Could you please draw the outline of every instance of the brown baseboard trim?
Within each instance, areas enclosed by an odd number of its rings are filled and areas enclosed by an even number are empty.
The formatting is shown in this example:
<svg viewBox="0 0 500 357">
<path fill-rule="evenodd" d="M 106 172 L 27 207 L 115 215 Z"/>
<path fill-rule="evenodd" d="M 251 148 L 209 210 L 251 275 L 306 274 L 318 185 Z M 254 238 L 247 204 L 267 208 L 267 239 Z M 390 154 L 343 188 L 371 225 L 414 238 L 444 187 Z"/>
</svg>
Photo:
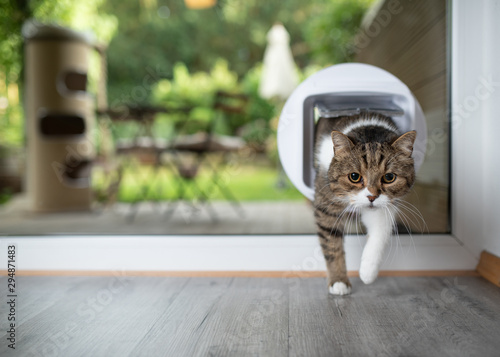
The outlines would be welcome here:
<svg viewBox="0 0 500 357">
<path fill-rule="evenodd" d="M 499 287 L 500 287 L 500 258 L 484 250 L 481 254 L 479 263 L 476 269 L 479 274 L 484 278 Z"/>
<path fill-rule="evenodd" d="M 162 277 L 235 277 L 270 278 L 303 278 L 326 277 L 326 272 L 322 271 L 223 271 L 81 271 L 59 270 L 21 270 L 16 272 L 16 276 L 127 276 Z M 395 277 L 427 277 L 450 276 L 479 276 L 478 272 L 470 270 L 423 270 L 421 271 L 381 271 L 378 276 Z M 358 271 L 348 271 L 348 277 L 359 277 Z M 4 270 L 0 272 L 0 276 L 6 276 L 8 272 Z"/>
<path fill-rule="evenodd" d="M 420 271 L 380 271 L 379 276 L 405 277 L 431 277 L 454 276 L 480 276 L 477 272 L 473 270 L 428 270 L 430 271 L 424 270 Z M 351 276 L 359 277 L 359 272 L 352 272 L 356 274 Z"/>
</svg>

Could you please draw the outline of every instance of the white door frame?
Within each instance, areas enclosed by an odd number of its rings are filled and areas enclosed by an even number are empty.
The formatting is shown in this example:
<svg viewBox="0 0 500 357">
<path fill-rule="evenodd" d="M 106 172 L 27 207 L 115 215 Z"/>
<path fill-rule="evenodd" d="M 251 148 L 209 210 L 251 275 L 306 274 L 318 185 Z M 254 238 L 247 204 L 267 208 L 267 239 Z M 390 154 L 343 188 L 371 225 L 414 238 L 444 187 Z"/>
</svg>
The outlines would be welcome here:
<svg viewBox="0 0 500 357">
<path fill-rule="evenodd" d="M 500 111 L 493 106 L 494 94 L 500 98 L 500 93 L 486 93 L 496 89 L 487 82 L 493 74 L 494 59 L 485 60 L 485 54 L 491 54 L 490 48 L 500 35 L 491 31 L 500 27 L 494 25 L 498 10 L 492 9 L 498 2 L 460 0 L 450 2 L 452 23 L 451 29 L 452 43 L 451 59 L 452 181 L 451 201 L 452 205 L 452 235 L 419 235 L 412 237 L 405 235 L 393 240 L 393 246 L 382 268 L 384 270 L 472 270 L 476 266 L 483 243 L 478 237 L 483 233 L 484 215 L 488 213 L 482 202 L 488 196 L 473 188 L 490 182 L 475 173 L 484 173 L 485 163 L 482 156 L 487 150 L 487 144 L 474 146 L 473 142 L 481 142 L 484 133 L 481 118 L 495 115 L 500 119 Z M 0 263 L 2 267 L 6 267 L 7 245 L 14 243 L 17 247 L 17 269 L 26 270 L 143 271 L 323 271 L 325 267 L 316 235 L 282 235 L 246 236 L 76 236 L 2 237 Z M 364 237 L 350 236 L 346 238 L 347 270 L 358 271 Z"/>
</svg>

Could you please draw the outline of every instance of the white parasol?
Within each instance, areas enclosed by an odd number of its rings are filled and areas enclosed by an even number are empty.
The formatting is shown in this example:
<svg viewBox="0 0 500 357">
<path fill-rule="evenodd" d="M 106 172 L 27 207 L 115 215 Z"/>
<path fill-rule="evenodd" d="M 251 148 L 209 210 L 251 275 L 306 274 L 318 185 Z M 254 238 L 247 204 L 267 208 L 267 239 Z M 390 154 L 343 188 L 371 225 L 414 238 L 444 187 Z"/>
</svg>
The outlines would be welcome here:
<svg viewBox="0 0 500 357">
<path fill-rule="evenodd" d="M 275 98 L 286 100 L 296 87 L 298 83 L 298 78 L 295 67 L 295 63 L 289 45 L 290 37 L 283 25 L 278 23 L 273 26 L 267 35 L 268 44 L 264 53 L 263 68 L 259 90 L 259 94 L 264 98 L 268 99 Z"/>
</svg>

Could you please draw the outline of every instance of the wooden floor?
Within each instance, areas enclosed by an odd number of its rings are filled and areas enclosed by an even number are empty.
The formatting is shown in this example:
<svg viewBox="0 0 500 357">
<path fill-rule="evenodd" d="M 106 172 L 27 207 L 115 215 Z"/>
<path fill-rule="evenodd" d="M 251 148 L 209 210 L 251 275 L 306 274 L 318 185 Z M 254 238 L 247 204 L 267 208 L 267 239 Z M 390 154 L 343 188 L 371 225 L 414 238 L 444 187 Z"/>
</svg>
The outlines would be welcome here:
<svg viewBox="0 0 500 357">
<path fill-rule="evenodd" d="M 323 278 L 201 278 L 125 277 L 118 274 L 113 277 L 18 277 L 16 309 L 16 351 L 7 348 L 7 278 L 1 277 L 0 284 L 3 302 L 0 309 L 0 356 L 170 356 L 459 356 L 500 356 L 500 289 L 478 277 L 382 277 L 370 286 L 363 285 L 359 279 L 353 279 L 353 295 L 346 297 L 328 296 Z"/>
</svg>

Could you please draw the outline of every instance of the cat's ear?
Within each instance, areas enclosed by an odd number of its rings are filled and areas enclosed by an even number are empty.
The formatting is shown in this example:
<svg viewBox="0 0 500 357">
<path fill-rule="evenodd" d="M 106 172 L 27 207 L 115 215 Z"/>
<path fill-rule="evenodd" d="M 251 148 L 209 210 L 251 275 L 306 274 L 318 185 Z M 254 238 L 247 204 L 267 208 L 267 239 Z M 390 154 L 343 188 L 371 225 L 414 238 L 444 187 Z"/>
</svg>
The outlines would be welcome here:
<svg viewBox="0 0 500 357">
<path fill-rule="evenodd" d="M 413 152 L 413 148 L 417 133 L 415 132 L 417 131 L 411 131 L 402 135 L 398 138 L 392 143 L 392 147 L 405 153 L 409 158 Z"/>
<path fill-rule="evenodd" d="M 334 155 L 338 155 L 344 152 L 349 152 L 350 154 L 350 150 L 355 146 L 352 142 L 347 136 L 342 133 L 338 131 L 332 131 L 331 135 L 333 143 Z"/>
</svg>

